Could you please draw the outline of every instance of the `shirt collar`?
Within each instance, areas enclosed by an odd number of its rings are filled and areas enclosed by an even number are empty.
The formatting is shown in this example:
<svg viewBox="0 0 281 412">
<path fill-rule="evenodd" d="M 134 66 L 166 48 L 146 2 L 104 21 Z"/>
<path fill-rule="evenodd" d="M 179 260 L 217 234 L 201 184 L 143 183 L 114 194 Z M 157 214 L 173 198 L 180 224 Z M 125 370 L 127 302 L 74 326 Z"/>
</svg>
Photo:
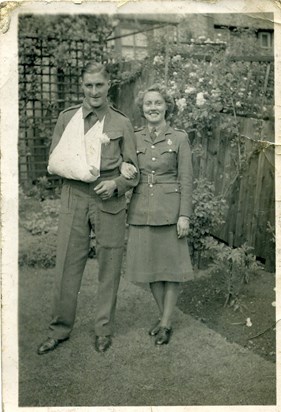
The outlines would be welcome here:
<svg viewBox="0 0 281 412">
<path fill-rule="evenodd" d="M 152 129 L 155 129 L 156 134 L 158 135 L 166 131 L 166 130 L 168 126 L 166 123 L 159 126 L 157 127 L 155 126 L 150 125 L 148 127 L 147 125 L 149 133 L 151 133 Z"/>
<path fill-rule="evenodd" d="M 84 98 L 82 106 L 83 119 L 85 119 L 90 113 L 94 113 L 97 117 L 99 121 L 103 121 L 102 120 L 107 112 L 108 112 L 109 106 L 108 102 L 105 103 L 102 107 L 95 109 L 89 106 L 89 105 Z"/>
</svg>

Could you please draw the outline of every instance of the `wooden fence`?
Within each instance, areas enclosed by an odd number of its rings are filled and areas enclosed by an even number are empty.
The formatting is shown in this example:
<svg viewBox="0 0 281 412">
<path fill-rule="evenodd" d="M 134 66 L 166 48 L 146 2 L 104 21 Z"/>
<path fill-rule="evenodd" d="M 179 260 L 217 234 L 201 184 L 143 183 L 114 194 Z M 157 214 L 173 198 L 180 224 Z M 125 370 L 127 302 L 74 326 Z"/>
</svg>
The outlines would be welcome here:
<svg viewBox="0 0 281 412">
<path fill-rule="evenodd" d="M 269 225 L 274 226 L 275 218 L 274 143 L 274 126 L 273 121 L 265 121 L 248 118 L 240 118 L 240 129 L 241 137 L 240 142 L 235 144 L 227 134 L 222 131 L 218 123 L 212 132 L 212 136 L 206 140 L 204 136 L 195 138 L 192 146 L 201 145 L 201 150 L 199 156 L 194 157 L 194 171 L 195 177 L 204 177 L 214 183 L 217 194 L 221 194 L 226 198 L 228 209 L 225 215 L 225 224 L 214 235 L 231 245 L 239 246 L 245 242 L 254 248 L 255 254 L 266 261 L 267 268 L 272 269 L 274 265 L 275 253 L 275 246 L 272 235 L 269 230 Z M 262 142 L 258 139 L 255 132 L 261 127 Z M 221 121 L 225 120 L 221 114 Z"/>
</svg>

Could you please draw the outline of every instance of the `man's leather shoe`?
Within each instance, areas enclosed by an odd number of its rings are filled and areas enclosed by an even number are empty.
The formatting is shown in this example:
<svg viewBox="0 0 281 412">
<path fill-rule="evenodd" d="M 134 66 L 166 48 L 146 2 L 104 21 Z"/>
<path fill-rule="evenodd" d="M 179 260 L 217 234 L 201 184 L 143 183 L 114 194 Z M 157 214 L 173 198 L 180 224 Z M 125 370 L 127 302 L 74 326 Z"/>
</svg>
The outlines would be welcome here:
<svg viewBox="0 0 281 412">
<path fill-rule="evenodd" d="M 111 336 L 109 335 L 105 336 L 96 336 L 95 339 L 95 348 L 97 352 L 104 352 L 108 350 L 112 343 Z"/>
<path fill-rule="evenodd" d="M 155 344 L 158 345 L 168 344 L 169 343 L 172 332 L 172 328 L 161 327 L 160 326 L 159 331 L 156 337 Z"/>
<path fill-rule="evenodd" d="M 37 352 L 40 355 L 47 353 L 54 350 L 59 344 L 68 339 L 69 338 L 58 340 L 60 339 L 49 338 L 45 341 L 38 347 Z"/>
<path fill-rule="evenodd" d="M 150 329 L 148 333 L 149 333 L 150 336 L 156 336 L 158 334 L 160 327 L 160 320 L 158 320 L 156 324 Z"/>
</svg>

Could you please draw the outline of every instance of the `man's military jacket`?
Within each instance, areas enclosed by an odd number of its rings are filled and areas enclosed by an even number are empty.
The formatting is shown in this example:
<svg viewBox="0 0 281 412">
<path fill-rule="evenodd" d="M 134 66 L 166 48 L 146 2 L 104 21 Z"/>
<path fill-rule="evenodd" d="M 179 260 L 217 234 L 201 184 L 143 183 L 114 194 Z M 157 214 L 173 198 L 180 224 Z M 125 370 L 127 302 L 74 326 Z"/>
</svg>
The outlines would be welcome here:
<svg viewBox="0 0 281 412">
<path fill-rule="evenodd" d="M 88 106 L 85 100 L 82 105 L 82 110 L 84 122 L 84 130 L 85 134 L 94 125 L 97 120 L 101 120 L 105 115 L 103 132 L 110 138 L 110 144 L 102 144 L 101 159 L 101 173 L 113 171 L 119 168 L 123 161 L 133 164 L 137 167 L 137 159 L 134 132 L 131 123 L 127 117 L 116 109 L 106 104 L 102 109 L 94 110 Z M 50 154 L 58 143 L 67 125 L 76 112 L 81 108 L 81 104 L 68 108 L 61 112 L 54 130 L 50 151 Z M 122 195 L 137 184 L 139 177 L 129 180 L 120 175 L 114 178 L 118 191 L 118 196 Z"/>
<path fill-rule="evenodd" d="M 191 152 L 188 137 L 185 131 L 177 130 L 168 126 L 152 141 L 148 128 L 143 128 L 135 132 L 136 136 L 138 163 L 140 171 L 140 183 L 134 190 L 129 209 L 128 222 L 134 225 L 164 225 L 175 224 L 180 216 L 190 216 L 192 211 L 192 191 L 193 181 Z"/>
</svg>

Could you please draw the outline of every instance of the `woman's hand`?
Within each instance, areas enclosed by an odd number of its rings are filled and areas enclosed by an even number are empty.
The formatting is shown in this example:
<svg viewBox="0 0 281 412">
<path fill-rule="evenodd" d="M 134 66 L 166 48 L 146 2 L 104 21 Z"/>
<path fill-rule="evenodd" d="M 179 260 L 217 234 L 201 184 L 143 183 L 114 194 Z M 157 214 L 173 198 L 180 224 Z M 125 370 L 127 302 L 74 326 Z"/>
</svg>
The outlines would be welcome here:
<svg viewBox="0 0 281 412">
<path fill-rule="evenodd" d="M 178 238 L 182 238 L 188 235 L 189 231 L 189 218 L 185 216 L 180 216 L 177 223 L 177 228 Z"/>
<path fill-rule="evenodd" d="M 136 176 L 137 172 L 137 170 L 134 165 L 131 164 L 126 162 L 122 162 L 120 170 L 121 170 L 121 174 L 127 179 L 132 179 Z"/>
</svg>

